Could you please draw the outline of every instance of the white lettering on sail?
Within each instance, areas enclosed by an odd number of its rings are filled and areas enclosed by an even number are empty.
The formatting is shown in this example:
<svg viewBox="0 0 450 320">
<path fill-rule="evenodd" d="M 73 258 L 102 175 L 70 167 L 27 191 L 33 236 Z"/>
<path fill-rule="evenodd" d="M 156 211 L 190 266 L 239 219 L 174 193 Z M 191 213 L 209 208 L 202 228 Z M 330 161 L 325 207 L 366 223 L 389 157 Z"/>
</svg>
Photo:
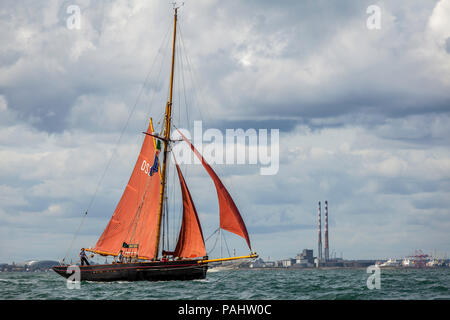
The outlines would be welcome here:
<svg viewBox="0 0 450 320">
<path fill-rule="evenodd" d="M 150 163 L 146 162 L 146 160 L 143 160 L 141 167 L 141 171 L 144 171 L 145 174 L 148 174 L 149 172 Z"/>
</svg>

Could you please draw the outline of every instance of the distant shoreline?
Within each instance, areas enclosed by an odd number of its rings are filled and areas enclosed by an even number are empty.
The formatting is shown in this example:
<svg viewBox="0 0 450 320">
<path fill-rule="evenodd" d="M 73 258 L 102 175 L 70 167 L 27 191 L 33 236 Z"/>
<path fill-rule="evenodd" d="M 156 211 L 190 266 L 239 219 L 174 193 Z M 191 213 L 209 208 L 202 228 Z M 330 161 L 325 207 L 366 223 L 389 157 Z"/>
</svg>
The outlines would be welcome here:
<svg viewBox="0 0 450 320">
<path fill-rule="evenodd" d="M 241 268 L 234 268 L 225 270 L 225 271 L 232 270 L 290 270 L 288 271 L 297 270 L 301 271 L 304 270 L 335 270 L 350 269 L 359 270 L 357 269 L 366 270 L 368 267 L 359 266 L 339 267 L 333 266 L 331 267 L 300 267 L 302 268 L 296 267 L 263 267 Z M 395 267 L 391 266 L 389 267 L 380 267 L 381 270 L 402 270 L 433 269 L 450 269 L 449 267 L 422 267 L 424 268 L 416 267 Z M 208 270 L 214 270 L 215 268 L 213 267 Z"/>
</svg>

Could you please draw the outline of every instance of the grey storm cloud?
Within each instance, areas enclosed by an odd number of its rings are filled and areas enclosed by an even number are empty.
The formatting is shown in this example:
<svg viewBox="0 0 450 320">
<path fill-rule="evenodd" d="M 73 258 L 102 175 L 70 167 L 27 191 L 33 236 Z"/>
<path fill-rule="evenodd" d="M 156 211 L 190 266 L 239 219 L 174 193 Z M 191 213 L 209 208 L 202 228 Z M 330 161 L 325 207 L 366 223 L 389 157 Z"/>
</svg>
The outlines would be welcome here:
<svg viewBox="0 0 450 320">
<path fill-rule="evenodd" d="M 450 94 L 450 1 L 245 1 L 188 1 L 180 10 L 179 48 L 175 84 L 175 124 L 188 126 L 195 120 L 203 120 L 204 129 L 216 128 L 223 132 L 228 128 L 280 129 L 280 170 L 275 176 L 261 176 L 257 165 L 216 166 L 239 206 L 255 243 L 267 255 L 281 258 L 293 255 L 304 247 L 315 247 L 317 201 L 329 200 L 332 244 L 352 257 L 371 258 L 410 253 L 413 248 L 448 250 L 448 204 L 450 161 L 449 146 Z M 4 0 L 0 5 L 0 198 L 0 260 L 31 257 L 55 258 L 64 254 L 87 206 L 96 195 L 77 245 L 93 245 L 107 222 L 127 182 L 150 116 L 156 124 L 161 121 L 167 94 L 172 16 L 171 3 L 158 1 L 16 1 Z M 217 228 L 217 204 L 212 183 L 201 169 L 193 166 L 186 176 L 207 236 Z M 367 6 L 377 4 L 381 11 L 381 29 L 367 29 Z M 81 10 L 81 29 L 72 30 L 67 27 L 68 5 L 78 5 Z"/>
<path fill-rule="evenodd" d="M 352 114 L 369 113 L 390 117 L 446 111 L 450 96 L 443 88 L 442 79 L 428 72 L 430 62 L 411 53 L 425 39 L 413 39 L 405 29 L 408 24 L 424 25 L 428 15 L 413 15 L 403 12 L 399 4 L 385 3 L 382 28 L 378 34 L 365 27 L 367 2 L 331 2 L 325 1 L 287 2 L 280 6 L 269 1 L 240 3 L 231 1 L 226 3 L 206 5 L 202 14 L 188 12 L 181 22 L 186 24 L 186 42 L 200 45 L 193 48 L 201 77 L 208 84 L 203 90 L 213 95 L 222 117 L 238 116 L 248 120 L 287 119 L 284 127 L 290 129 L 293 116 L 301 123 L 310 119 Z M 80 97 L 90 95 L 103 97 L 116 94 L 128 105 L 132 104 L 133 95 L 145 75 L 141 70 L 145 69 L 143 54 L 153 55 L 155 40 L 145 41 L 146 26 L 140 20 L 153 9 L 162 12 L 163 6 L 149 6 L 141 12 L 132 12 L 131 6 L 87 1 L 81 3 L 84 26 L 79 32 L 68 30 L 65 24 L 68 2 L 51 2 L 45 5 L 29 3 L 4 5 L 2 23 L 3 41 L 10 44 L 0 54 L 2 67 L 8 72 L 0 86 L 0 91 L 7 99 L 11 107 L 19 112 L 20 118 L 30 121 L 37 128 L 51 132 L 62 132 L 68 125 L 72 110 L 76 107 Z M 112 28 L 117 9 L 126 11 L 120 18 L 131 12 L 121 24 L 124 28 Z M 417 8 L 431 13 L 434 5 L 416 3 Z M 113 40 L 111 32 L 117 32 L 117 36 L 123 43 Z M 211 25 L 207 32 L 199 32 L 205 25 Z M 138 32 L 136 36 L 126 37 L 131 30 Z M 219 44 L 210 50 L 210 42 Z M 125 48 L 130 44 L 135 53 Z M 236 23 L 229 28 L 222 24 Z M 394 14 L 404 17 L 399 20 Z"/>
</svg>

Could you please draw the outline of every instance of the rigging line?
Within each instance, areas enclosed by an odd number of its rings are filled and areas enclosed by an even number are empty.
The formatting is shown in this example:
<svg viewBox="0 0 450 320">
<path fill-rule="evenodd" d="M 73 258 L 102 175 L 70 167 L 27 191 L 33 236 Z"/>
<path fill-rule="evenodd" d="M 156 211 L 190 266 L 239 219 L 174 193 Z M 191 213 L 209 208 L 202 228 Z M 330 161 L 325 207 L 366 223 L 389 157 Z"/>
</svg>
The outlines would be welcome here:
<svg viewBox="0 0 450 320">
<path fill-rule="evenodd" d="M 66 258 L 73 246 L 75 239 L 79 232 L 83 224 L 87 214 L 87 210 L 82 217 L 81 221 L 78 227 L 78 228 L 73 236 L 72 240 L 69 247 L 66 252 L 62 260 L 62 262 L 64 262 Z"/>
<path fill-rule="evenodd" d="M 220 227 L 216 229 L 210 236 L 206 238 L 205 242 L 209 240 L 213 235 L 219 231 Z"/>
<path fill-rule="evenodd" d="M 174 197 L 174 186 L 173 173 L 172 175 L 168 177 L 168 181 L 172 181 L 173 182 L 169 184 L 170 186 L 170 190 L 168 190 L 168 202 L 167 206 L 168 208 L 170 207 L 172 212 L 174 209 L 175 204 Z M 172 231 L 169 225 L 169 209 L 166 216 L 166 220 L 167 226 L 166 228 L 167 232 L 167 249 L 170 250 L 170 245 L 169 240 L 173 239 L 172 238 L 171 231 Z"/>
<path fill-rule="evenodd" d="M 156 83 L 159 83 L 160 81 L 161 76 L 163 67 L 164 65 L 163 61 L 164 61 L 168 53 L 168 49 L 170 41 L 167 41 L 170 39 L 167 37 L 165 48 L 166 49 L 162 50 L 163 54 L 163 59 L 161 62 L 157 78 Z M 159 117 L 154 119 L 158 119 L 156 123 L 159 124 L 164 118 L 165 112 L 164 108 L 162 108 L 159 113 Z M 150 105 L 149 110 L 149 115 L 151 112 L 152 105 L 156 94 L 153 91 L 153 95 L 149 105 Z M 172 28 L 169 28 L 169 32 L 170 30 Z M 171 27 L 171 26 L 172 25 L 168 26 Z M 161 133 L 162 135 L 162 130 Z"/>
<path fill-rule="evenodd" d="M 179 65 L 179 46 L 175 45 L 175 53 L 176 57 L 175 62 L 175 70 L 178 71 L 174 73 L 173 97 L 172 110 L 173 110 L 172 115 L 172 120 L 171 124 L 179 119 L 180 114 L 179 111 L 180 102 L 179 98 L 179 94 L 180 90 L 179 89 L 180 83 L 179 78 L 180 74 Z"/>
<path fill-rule="evenodd" d="M 182 83 L 184 98 L 185 106 L 185 108 L 186 122 L 188 126 L 190 122 L 189 118 L 188 105 L 188 104 L 186 92 L 185 78 L 184 69 L 183 55 L 180 52 L 180 58 L 182 74 Z M 180 51 L 183 52 L 184 48 L 183 42 L 180 39 Z"/>
<path fill-rule="evenodd" d="M 178 183 L 180 186 L 180 188 L 177 189 L 178 201 L 179 205 L 178 206 L 176 221 L 177 221 L 176 234 L 177 242 L 179 239 L 179 230 L 181 230 L 182 222 L 183 224 L 184 213 L 183 200 L 181 186 L 181 182 L 179 180 L 178 174 L 176 178 L 178 182 Z M 184 171 L 181 171 L 186 173 L 186 172 L 185 168 L 181 169 Z"/>
<path fill-rule="evenodd" d="M 161 251 L 162 253 L 165 249 L 165 216 L 166 216 L 165 213 L 167 209 L 167 206 L 163 206 L 162 219 L 161 218 L 162 228 L 161 226 L 162 231 L 161 235 L 162 239 L 162 241 L 160 241 L 161 245 Z"/>
<path fill-rule="evenodd" d="M 177 50 L 178 57 L 177 62 L 178 69 L 180 70 L 178 74 L 177 80 L 178 86 L 178 117 L 176 122 L 179 126 L 183 126 L 183 117 L 181 112 L 182 108 L 183 101 L 181 95 L 184 92 L 184 103 L 185 107 L 184 112 L 185 119 L 189 119 L 188 114 L 186 97 L 185 90 L 186 92 L 184 77 L 185 70 L 184 68 L 182 42 L 178 36 L 177 43 L 178 43 Z M 186 123 L 186 128 L 189 128 L 189 120 Z M 181 28 L 181 25 L 178 27 Z"/>
<path fill-rule="evenodd" d="M 167 88 L 167 92 L 166 101 L 169 102 L 170 92 L 170 85 Z M 176 77 L 175 68 L 174 68 L 173 72 L 175 77 Z M 178 26 L 178 22 L 177 21 L 173 22 L 176 23 Z M 170 69 L 172 69 L 172 67 L 170 64 Z M 169 82 L 170 84 L 170 79 L 169 78 Z M 176 60 L 175 58 L 175 62 L 176 64 Z M 176 26 L 175 27 L 177 30 Z M 176 42 L 176 39 L 175 40 Z M 176 46 L 176 43 L 175 44 Z M 176 50 L 176 47 L 175 48 Z M 176 55 L 176 52 L 175 53 Z M 173 106 L 173 103 L 172 104 Z"/>
<path fill-rule="evenodd" d="M 86 212 L 90 209 L 95 199 L 98 192 L 100 186 L 110 165 L 120 143 L 125 132 L 127 128 L 131 118 L 134 113 L 137 106 L 139 100 L 142 94 L 152 72 L 156 61 L 159 54 L 159 50 L 154 58 L 150 68 L 147 74 L 143 85 L 142 85 L 135 102 L 130 113 L 129 114 L 125 124 L 117 141 L 110 158 L 106 166 L 98 183 L 95 191 L 93 197 L 92 197 L 87 209 Z M 146 120 L 149 121 L 149 119 Z"/>
<path fill-rule="evenodd" d="M 192 91 L 194 92 L 195 100 L 197 101 L 197 105 L 199 102 L 203 105 L 207 105 L 203 103 L 203 100 L 200 102 L 200 99 L 198 98 L 197 89 L 196 89 L 198 86 L 197 82 L 194 78 L 194 74 L 191 61 L 189 58 L 188 50 L 187 50 L 182 32 L 181 30 L 180 33 L 180 38 L 182 42 L 184 50 L 186 60 L 189 74 L 190 74 L 191 79 L 193 86 Z M 211 118 L 209 111 L 206 107 L 206 111 L 208 118 L 208 123 Z M 199 112 L 202 119 L 203 121 L 203 116 L 201 110 L 199 106 L 196 106 Z M 194 105 L 196 105 L 195 102 Z"/>
<path fill-rule="evenodd" d="M 182 212 L 183 208 L 182 201 L 178 201 L 178 206 L 176 206 L 177 201 L 176 195 L 178 195 L 175 190 L 180 190 L 175 188 L 177 178 L 176 180 L 175 170 L 174 169 L 173 180 L 173 208 L 174 208 L 173 212 L 174 216 L 173 219 L 174 223 L 172 229 L 172 238 L 174 239 L 174 243 L 178 243 L 178 237 L 177 230 L 178 232 L 181 228 L 182 218 Z"/>
<path fill-rule="evenodd" d="M 166 223 L 165 217 L 166 217 L 168 201 L 167 200 L 167 191 L 165 193 L 165 197 L 163 199 L 163 205 L 161 215 L 162 213 L 161 220 L 161 232 L 160 236 L 161 252 L 162 252 L 166 249 L 165 246 L 166 246 L 165 239 L 165 233 L 166 235 L 165 229 Z M 169 172 L 166 171 L 166 177 Z M 166 191 L 167 189 L 167 187 L 166 186 Z M 161 240 L 162 238 L 162 242 Z"/>
<path fill-rule="evenodd" d="M 175 229 L 175 236 L 177 243 L 179 239 L 179 231 L 177 234 L 177 231 L 181 230 L 181 228 L 183 217 L 183 205 L 181 202 L 178 208 L 178 213 L 176 221 L 178 222 L 177 225 L 177 227 Z M 180 203 L 182 200 L 182 196 L 180 193 Z M 181 189 L 180 192 L 181 194 Z"/>
<path fill-rule="evenodd" d="M 178 113 L 179 117 L 178 118 L 178 122 L 181 126 L 183 120 L 181 112 L 182 106 L 182 104 L 181 93 L 186 91 L 184 80 L 184 75 L 183 52 L 182 43 L 179 37 L 178 40 L 178 71 L 179 69 L 178 76 Z M 188 115 L 187 108 L 185 108 L 185 116 L 187 117 Z M 186 99 L 184 99 L 184 105 L 186 106 L 187 104 Z M 182 28 L 180 24 L 178 29 Z M 189 125 L 189 121 L 188 120 L 187 125 Z"/>
<path fill-rule="evenodd" d="M 174 191 L 180 189 L 176 188 L 175 187 L 176 183 L 177 178 L 178 175 L 175 174 L 175 170 L 172 172 L 174 172 L 172 178 L 172 188 L 173 186 L 172 192 L 173 216 L 173 221 L 174 221 L 172 229 L 172 238 L 174 239 L 174 243 L 178 243 L 179 236 L 179 232 L 181 229 L 182 220 L 183 208 L 183 201 L 180 195 L 180 201 L 175 201 L 179 191 Z M 174 205 L 178 202 L 178 206 Z M 171 159 L 173 160 L 173 155 Z"/>
<path fill-rule="evenodd" d="M 163 215 L 162 219 L 163 225 L 163 230 L 162 228 L 163 234 L 162 243 L 164 248 L 164 241 L 166 241 L 167 246 L 167 250 L 169 250 L 170 249 L 169 244 L 169 226 L 168 222 L 170 195 L 171 197 L 171 188 L 173 192 L 173 183 L 171 187 L 170 183 L 165 183 L 164 188 L 165 186 L 165 196 L 163 200 Z M 168 159 L 169 163 L 168 161 L 166 168 L 166 172 L 167 182 L 170 181 L 170 177 L 173 176 L 173 175 L 170 164 L 170 159 Z M 169 157 L 169 154 L 170 156 L 172 150 L 170 144 L 169 144 L 167 156 Z"/>
<path fill-rule="evenodd" d="M 203 116 L 200 108 L 198 105 L 198 101 L 199 101 L 196 90 L 195 89 L 195 82 L 193 79 L 192 72 L 191 72 L 189 63 L 188 58 L 187 50 L 185 45 L 182 31 L 180 31 L 180 40 L 181 46 L 183 50 L 184 56 L 183 56 L 186 63 L 187 70 L 190 75 L 192 86 L 191 84 L 190 90 L 193 94 L 194 100 L 192 103 L 196 108 L 200 115 L 200 117 L 203 121 Z M 184 83 L 184 73 L 183 75 L 183 85 Z M 188 124 L 189 122 L 189 117 L 188 119 Z M 188 112 L 185 113 L 188 115 Z M 197 104 L 195 102 L 196 100 Z M 187 110 L 187 105 L 186 108 Z"/>
<path fill-rule="evenodd" d="M 183 72 L 183 68 L 181 52 L 181 47 L 179 44 L 177 48 L 178 54 L 178 70 L 179 70 L 177 78 L 178 102 L 177 109 L 178 121 L 180 124 L 182 120 L 181 107 L 182 109 L 181 90 L 182 83 L 181 79 Z M 179 39 L 177 43 L 180 43 Z"/>
<path fill-rule="evenodd" d="M 182 126 L 183 119 L 181 111 L 182 109 L 182 105 L 183 101 L 181 95 L 184 91 L 184 101 L 185 107 L 187 104 L 186 98 L 185 90 L 186 92 L 184 77 L 185 70 L 183 60 L 183 52 L 182 43 L 179 37 L 177 39 L 178 46 L 177 47 L 177 56 L 178 54 L 177 64 L 179 72 L 177 74 L 178 103 L 177 106 L 177 124 Z M 179 214 L 177 221 L 179 221 L 179 227 L 180 229 L 183 217 L 183 212 L 184 210 L 182 205 L 181 205 L 178 212 Z M 185 117 L 189 120 L 188 115 L 187 108 L 185 108 Z M 183 166 L 184 172 L 187 173 L 186 166 Z M 178 25 L 178 31 L 181 27 L 180 23 Z M 187 121 L 186 125 L 189 126 L 189 121 Z"/>
<path fill-rule="evenodd" d="M 208 254 L 211 254 L 214 250 L 218 241 L 219 237 L 214 238 L 216 239 L 212 248 L 209 252 Z M 221 228 L 216 229 L 219 231 L 220 229 Z"/>
<path fill-rule="evenodd" d="M 170 39 L 168 36 L 170 33 L 171 27 L 171 23 L 167 23 L 168 27 L 167 28 L 166 33 L 157 52 L 156 59 L 160 54 L 161 56 L 161 62 L 159 65 L 159 70 L 157 74 L 156 81 L 155 83 L 158 84 L 160 80 L 160 77 L 162 72 L 162 68 L 164 64 L 165 59 L 167 55 Z M 155 88 L 151 93 L 148 110 L 148 114 L 151 114 L 151 111 L 156 94 L 157 88 Z M 148 127 L 149 120 L 147 116 L 145 127 Z M 160 118 L 164 113 L 164 110 L 162 110 L 160 114 Z"/>
<path fill-rule="evenodd" d="M 168 190 L 167 199 L 165 210 L 166 228 L 166 236 L 167 250 L 170 250 L 170 234 L 169 215 L 170 214 L 169 212 L 170 196 L 174 197 L 173 196 L 174 186 L 173 182 L 171 186 L 170 185 L 171 190 Z M 168 173 L 173 175 L 174 177 L 173 169 L 172 171 L 169 167 L 171 167 L 168 165 Z M 170 175 L 169 178 L 170 180 Z"/>
<path fill-rule="evenodd" d="M 168 190 L 167 193 L 166 204 L 164 208 L 163 230 L 163 242 L 162 240 L 163 245 L 163 249 L 165 249 L 169 250 L 169 231 L 168 227 L 169 227 L 168 223 L 169 207 L 170 201 L 169 197 L 170 199 L 169 193 L 170 195 L 170 190 Z"/>
<path fill-rule="evenodd" d="M 171 230 L 172 231 L 172 235 L 171 239 L 173 239 L 175 248 L 178 242 L 179 235 L 181 228 L 183 212 L 183 201 L 180 194 L 181 192 L 180 188 L 176 187 L 177 183 L 175 182 L 179 179 L 177 173 L 176 175 L 176 170 L 172 170 L 172 177 L 171 175 L 172 183 L 172 188 L 171 192 L 172 202 L 172 209 L 171 213 L 173 214 L 172 220 L 173 222 Z M 171 160 L 175 163 L 173 154 L 170 160 Z M 172 167 L 176 166 L 174 164 Z"/>
<path fill-rule="evenodd" d="M 162 232 L 160 235 L 160 241 L 162 237 L 162 241 L 159 242 L 163 245 L 161 245 L 161 252 L 166 249 L 165 248 L 165 220 L 167 215 L 168 205 L 168 185 L 166 182 L 164 185 L 164 195 L 163 202 L 162 215 L 161 220 L 162 226 L 161 228 Z M 169 166 L 166 166 L 166 176 L 167 178 L 170 174 Z"/>
<path fill-rule="evenodd" d="M 223 238 L 226 245 L 227 250 L 229 258 L 230 256 L 231 258 L 231 256 L 227 243 L 224 233 L 222 231 L 221 235 L 222 233 L 222 238 Z"/>
<path fill-rule="evenodd" d="M 175 72 L 176 93 L 174 96 L 175 100 L 172 105 L 174 112 L 172 119 L 171 125 L 174 129 L 178 127 L 173 122 L 181 122 L 181 105 L 182 101 L 180 95 L 181 95 L 181 91 L 180 87 L 182 83 L 180 79 L 183 72 L 181 59 L 182 57 L 181 52 L 180 41 L 177 36 L 177 44 L 175 49 L 176 51 L 177 58 L 175 62 L 176 64 L 176 68 L 179 72 Z M 180 230 L 182 222 L 183 209 L 182 202 L 178 209 L 179 214 L 177 218 L 178 223 L 177 224 L 177 228 L 173 230 L 175 242 L 175 244 L 178 240 L 179 234 L 175 234 L 177 230 Z M 175 188 L 174 190 L 175 182 L 175 173 L 174 171 L 172 177 L 173 185 L 172 183 L 173 189 L 172 188 L 173 211 L 175 215 L 176 210 L 175 206 Z M 179 23 L 177 26 L 177 31 L 179 28 Z"/>
</svg>

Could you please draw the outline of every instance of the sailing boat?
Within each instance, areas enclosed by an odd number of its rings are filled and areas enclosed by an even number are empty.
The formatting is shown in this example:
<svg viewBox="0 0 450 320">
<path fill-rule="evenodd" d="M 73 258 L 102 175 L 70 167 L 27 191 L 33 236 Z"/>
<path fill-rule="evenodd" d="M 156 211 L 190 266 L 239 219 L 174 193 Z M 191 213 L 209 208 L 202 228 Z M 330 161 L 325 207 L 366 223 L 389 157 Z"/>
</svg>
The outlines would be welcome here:
<svg viewBox="0 0 450 320">
<path fill-rule="evenodd" d="M 125 260 L 118 263 L 79 266 L 80 280 L 96 281 L 181 280 L 204 279 L 210 262 L 258 258 L 257 254 L 252 251 L 249 236 L 244 222 L 232 198 L 218 176 L 190 141 L 177 129 L 182 139 L 199 159 L 213 181 L 216 189 L 219 203 L 220 227 L 245 239 L 250 251 L 249 255 L 215 259 L 208 259 L 202 229 L 194 203 L 180 168 L 175 158 L 175 163 L 181 189 L 183 210 L 182 220 L 177 243 L 173 252 L 160 248 L 161 224 L 166 204 L 167 161 L 170 153 L 170 145 L 176 141 L 171 140 L 172 102 L 177 24 L 177 9 L 175 6 L 169 98 L 165 107 L 164 129 L 161 135 L 155 134 L 151 119 L 138 157 L 129 181 L 117 206 L 108 224 L 94 247 L 85 249 L 93 254 L 117 257 L 120 253 Z M 68 279 L 73 272 L 69 265 L 61 265 L 53 267 L 53 271 Z M 162 150 L 162 166 L 159 165 Z M 158 255 L 161 250 L 162 258 Z"/>
</svg>

